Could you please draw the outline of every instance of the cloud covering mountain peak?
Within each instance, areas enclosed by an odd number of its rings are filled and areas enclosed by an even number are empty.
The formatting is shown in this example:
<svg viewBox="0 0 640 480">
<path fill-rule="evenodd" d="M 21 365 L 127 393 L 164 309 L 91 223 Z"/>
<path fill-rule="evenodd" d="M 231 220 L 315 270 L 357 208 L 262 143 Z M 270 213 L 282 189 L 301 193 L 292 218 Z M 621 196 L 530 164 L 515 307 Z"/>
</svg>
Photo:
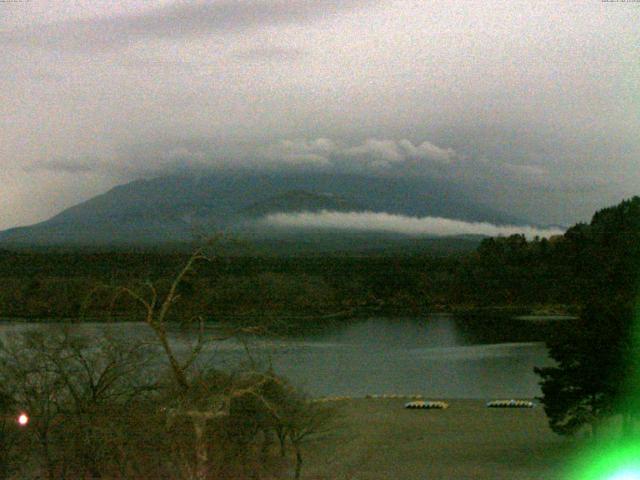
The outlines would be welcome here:
<svg viewBox="0 0 640 480">
<path fill-rule="evenodd" d="M 340 142 L 327 138 L 322 137 L 315 139 L 287 139 L 270 145 L 264 149 L 264 156 L 276 164 L 280 162 L 292 164 L 306 164 L 312 166 L 326 167 L 331 166 L 341 169 L 370 170 L 377 172 L 381 172 L 405 165 L 420 165 L 427 166 L 435 164 L 451 164 L 458 156 L 452 148 L 443 148 L 427 140 L 415 144 L 407 139 L 396 140 L 388 138 L 367 138 L 358 142 Z"/>
</svg>

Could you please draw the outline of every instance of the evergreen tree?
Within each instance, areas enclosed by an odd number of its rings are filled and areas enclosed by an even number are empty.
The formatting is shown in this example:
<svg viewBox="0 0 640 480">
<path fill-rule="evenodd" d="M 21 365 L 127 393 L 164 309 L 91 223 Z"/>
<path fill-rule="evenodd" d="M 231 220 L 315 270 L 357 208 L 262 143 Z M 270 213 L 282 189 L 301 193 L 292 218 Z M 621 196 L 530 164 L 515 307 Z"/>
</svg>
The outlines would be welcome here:
<svg viewBox="0 0 640 480">
<path fill-rule="evenodd" d="M 628 432 L 640 407 L 640 362 L 638 358 L 639 337 L 636 332 L 640 327 L 635 324 L 634 311 L 640 275 L 640 196 L 597 212 L 589 225 L 579 224 L 567 231 L 561 244 L 561 257 L 570 265 L 575 289 L 584 308 L 579 320 L 568 325 L 547 342 L 550 354 L 557 363 L 554 367 L 534 369 L 541 376 L 542 401 L 552 429 L 561 434 L 571 434 L 587 423 L 595 429 L 599 420 L 611 414 L 622 414 Z"/>
<path fill-rule="evenodd" d="M 556 366 L 534 369 L 541 378 L 542 402 L 552 430 L 560 434 L 573 434 L 585 425 L 589 425 L 594 433 L 600 420 L 614 414 L 621 413 L 628 404 L 625 399 L 627 380 L 631 375 L 633 363 L 630 332 L 632 316 L 627 306 L 615 306 L 608 304 L 591 304 L 585 309 L 580 319 L 566 324 L 548 343 L 549 353 L 556 362 Z"/>
</svg>

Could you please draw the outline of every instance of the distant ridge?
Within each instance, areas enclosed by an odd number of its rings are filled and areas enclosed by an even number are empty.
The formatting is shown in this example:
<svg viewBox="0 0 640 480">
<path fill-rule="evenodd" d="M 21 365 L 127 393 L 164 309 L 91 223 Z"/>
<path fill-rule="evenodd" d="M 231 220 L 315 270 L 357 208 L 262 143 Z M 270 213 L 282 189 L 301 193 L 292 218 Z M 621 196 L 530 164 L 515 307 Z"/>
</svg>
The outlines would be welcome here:
<svg viewBox="0 0 640 480">
<path fill-rule="evenodd" d="M 260 174 L 222 173 L 217 175 L 195 176 L 169 176 L 127 183 L 65 210 L 46 221 L 33 225 L 0 231 L 0 245 L 157 245 L 191 240 L 195 232 L 214 232 L 222 230 L 273 240 L 286 237 L 292 239 L 291 232 L 259 226 L 255 220 L 271 213 L 315 211 L 357 211 L 382 212 L 410 216 L 432 216 L 498 224 L 525 224 L 522 220 L 497 211 L 471 200 L 455 185 L 425 179 L 368 177 L 350 174 Z M 295 232 L 295 238 L 300 238 L 300 232 Z"/>
</svg>

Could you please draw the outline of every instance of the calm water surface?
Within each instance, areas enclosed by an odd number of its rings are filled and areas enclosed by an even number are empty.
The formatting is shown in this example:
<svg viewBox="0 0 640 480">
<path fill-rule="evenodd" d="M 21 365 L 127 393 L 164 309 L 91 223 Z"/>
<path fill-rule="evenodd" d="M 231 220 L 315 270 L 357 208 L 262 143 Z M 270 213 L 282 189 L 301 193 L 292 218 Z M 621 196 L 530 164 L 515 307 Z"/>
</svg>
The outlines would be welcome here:
<svg viewBox="0 0 640 480">
<path fill-rule="evenodd" d="M 504 332 L 476 334 L 467 321 L 448 315 L 433 315 L 427 318 L 372 318 L 325 329 L 321 332 L 293 338 L 250 339 L 247 344 L 253 360 L 262 365 L 272 364 L 277 372 L 284 375 L 313 396 L 363 396 L 369 394 L 420 394 L 436 398 L 475 398 L 518 397 L 529 398 L 539 395 L 538 377 L 533 373 L 533 367 L 551 364 L 544 343 L 532 341 L 511 341 Z M 229 340 L 209 346 L 202 355 L 202 364 L 230 368 L 235 368 L 248 358 L 243 344 L 236 340 Z M 142 338 L 148 336 L 148 327 L 142 324 L 125 323 L 115 325 L 116 330 L 127 335 Z M 1 322 L 0 334 L 35 328 L 52 328 L 47 325 L 22 324 L 13 322 Z M 176 334 L 173 340 L 179 351 L 186 352 L 190 338 Z M 80 327 L 90 335 L 96 335 L 103 326 L 99 324 L 85 324 Z"/>
</svg>

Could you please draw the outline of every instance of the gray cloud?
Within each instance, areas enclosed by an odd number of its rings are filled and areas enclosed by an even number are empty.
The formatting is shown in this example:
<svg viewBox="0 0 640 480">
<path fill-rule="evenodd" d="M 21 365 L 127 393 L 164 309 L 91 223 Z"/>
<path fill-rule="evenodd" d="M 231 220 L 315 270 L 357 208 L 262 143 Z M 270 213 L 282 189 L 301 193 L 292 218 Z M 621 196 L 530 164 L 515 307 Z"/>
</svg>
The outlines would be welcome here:
<svg viewBox="0 0 640 480">
<path fill-rule="evenodd" d="M 104 165 L 94 162 L 89 163 L 85 160 L 79 159 L 53 159 L 25 165 L 23 168 L 24 171 L 29 173 L 34 172 L 50 172 L 70 174 L 82 174 L 91 173 L 101 169 Z"/>
<path fill-rule="evenodd" d="M 411 141 L 404 139 L 398 141 L 393 139 L 367 138 L 358 142 L 345 142 L 322 137 L 315 139 L 287 139 L 271 145 L 259 153 L 276 164 L 280 163 L 303 164 L 320 167 L 331 167 L 339 169 L 384 173 L 389 172 L 397 172 L 418 165 L 425 167 L 435 164 L 449 164 L 457 158 L 457 154 L 453 149 L 440 147 L 428 141 L 423 141 L 415 145 Z M 422 174 L 429 174 L 430 170 L 425 170 Z"/>
<path fill-rule="evenodd" d="M 545 229 L 529 226 L 500 226 L 484 222 L 468 222 L 436 217 L 414 217 L 376 212 L 347 212 L 323 211 L 321 212 L 277 213 L 266 216 L 262 221 L 269 225 L 282 227 L 319 228 L 358 231 L 369 231 L 388 232 L 419 236 L 483 235 L 488 236 L 507 236 L 513 234 L 524 234 L 528 239 L 536 236 L 547 237 L 564 233 L 559 229 Z"/>
<path fill-rule="evenodd" d="M 0 32 L 0 38 L 4 43 L 33 45 L 45 48 L 81 50 L 131 46 L 146 39 L 177 39 L 191 36 L 218 33 L 235 33 L 250 29 L 303 23 L 327 18 L 339 12 L 373 3 L 377 0 L 220 0 L 214 1 L 176 3 L 163 7 L 127 15 L 66 20 L 32 28 Z"/>
<path fill-rule="evenodd" d="M 443 163 L 450 163 L 456 156 L 454 149 L 448 148 L 444 149 L 428 141 L 424 141 L 418 145 L 414 145 L 408 140 L 404 139 L 399 142 L 399 146 L 403 149 L 406 155 L 410 158 L 432 161 Z"/>
<path fill-rule="evenodd" d="M 506 170 L 514 174 L 529 177 L 542 177 L 549 174 L 548 170 L 543 167 L 538 166 L 534 165 L 516 165 L 508 163 L 502 164 Z"/>
<path fill-rule="evenodd" d="M 41 220 L 58 210 L 131 179 L 189 170 L 241 169 L 349 171 L 377 175 L 425 176 L 455 183 L 474 200 L 540 224 L 586 221 L 594 210 L 639 192 L 640 120 L 639 9 L 630 3 L 451 0 L 443 3 L 412 0 L 251 0 L 181 1 L 120 0 L 116 2 L 38 0 L 0 8 L 0 123 L 0 228 Z"/>
<path fill-rule="evenodd" d="M 237 58 L 241 60 L 257 61 L 278 62 L 284 61 L 286 62 L 298 60 L 305 55 L 305 51 L 299 48 L 271 45 L 265 46 L 256 46 L 241 50 L 236 51 L 234 55 Z"/>
</svg>

